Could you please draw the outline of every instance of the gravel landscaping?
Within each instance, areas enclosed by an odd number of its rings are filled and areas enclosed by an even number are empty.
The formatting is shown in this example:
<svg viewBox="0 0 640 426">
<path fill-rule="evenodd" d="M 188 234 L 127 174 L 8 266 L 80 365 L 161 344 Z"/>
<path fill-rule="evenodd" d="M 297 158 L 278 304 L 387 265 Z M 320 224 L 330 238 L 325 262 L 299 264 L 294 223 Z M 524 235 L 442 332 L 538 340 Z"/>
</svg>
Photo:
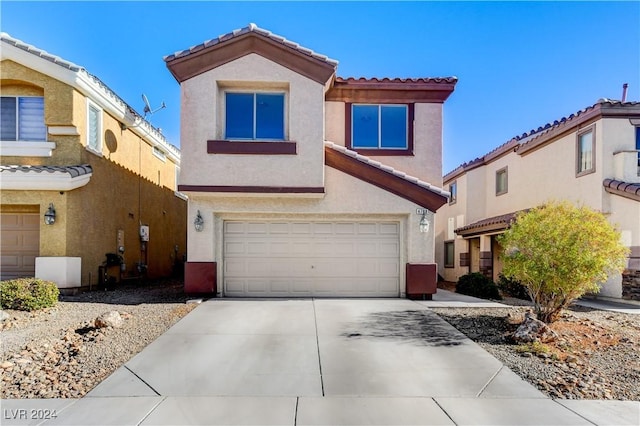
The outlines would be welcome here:
<svg viewBox="0 0 640 426">
<path fill-rule="evenodd" d="M 640 316 L 636 315 L 596 310 L 575 306 L 563 312 L 562 317 L 550 326 L 559 336 L 558 340 L 541 345 L 518 345 L 510 338 L 528 309 L 525 305 L 501 308 L 433 308 L 434 312 L 473 340 L 524 379 L 552 398 L 583 399 L 640 400 Z"/>
<path fill-rule="evenodd" d="M 57 306 L 33 313 L 5 310 L 8 317 L 0 323 L 2 354 L 0 361 L 0 398 L 80 398 L 159 336 L 194 308 L 197 304 L 187 304 L 181 280 L 165 280 L 141 285 L 124 285 L 113 291 L 95 291 L 72 296 L 63 296 Z M 575 307 L 565 312 L 552 328 L 561 337 L 544 345 L 518 345 L 510 338 L 529 306 L 507 306 L 503 308 L 431 308 L 434 312 L 469 337 L 519 375 L 552 398 L 640 400 L 640 316 Z M 96 328 L 95 319 L 103 314 L 115 310 L 123 320 L 121 327 Z M 508 299 L 502 303 L 524 305 L 519 299 Z"/>
<path fill-rule="evenodd" d="M 97 291 L 84 293 L 74 296 L 61 296 L 57 306 L 32 313 L 9 310 L 3 311 L 9 316 L 1 324 L 1 335 L 2 357 L 0 361 L 1 383 L 1 398 L 80 398 L 159 336 L 194 308 L 196 304 L 186 304 L 182 281 L 164 280 L 140 285 L 126 284 L 114 291 Z M 117 311 L 124 321 L 121 327 L 94 328 L 94 321 L 98 316 L 111 311 Z"/>
</svg>

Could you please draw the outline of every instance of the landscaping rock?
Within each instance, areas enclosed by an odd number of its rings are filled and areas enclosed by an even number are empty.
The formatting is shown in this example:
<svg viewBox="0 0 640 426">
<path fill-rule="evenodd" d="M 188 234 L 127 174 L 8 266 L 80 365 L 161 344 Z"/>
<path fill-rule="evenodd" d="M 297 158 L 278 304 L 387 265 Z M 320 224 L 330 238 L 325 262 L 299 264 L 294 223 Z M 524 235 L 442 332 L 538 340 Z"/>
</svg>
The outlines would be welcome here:
<svg viewBox="0 0 640 426">
<path fill-rule="evenodd" d="M 533 312 L 526 312 L 524 318 L 524 320 L 515 332 L 513 337 L 516 342 L 521 343 L 531 343 L 537 341 L 544 343 L 548 343 L 557 339 L 558 335 L 543 322 L 535 318 Z"/>
<path fill-rule="evenodd" d="M 123 326 L 124 322 L 123 318 L 121 316 L 118 311 L 111 311 L 101 315 L 95 319 L 94 323 L 96 328 L 101 328 L 110 327 L 119 328 Z"/>
<path fill-rule="evenodd" d="M 2 322 L 9 319 L 10 317 L 7 313 L 1 310 L 0 311 L 0 322 Z"/>
</svg>

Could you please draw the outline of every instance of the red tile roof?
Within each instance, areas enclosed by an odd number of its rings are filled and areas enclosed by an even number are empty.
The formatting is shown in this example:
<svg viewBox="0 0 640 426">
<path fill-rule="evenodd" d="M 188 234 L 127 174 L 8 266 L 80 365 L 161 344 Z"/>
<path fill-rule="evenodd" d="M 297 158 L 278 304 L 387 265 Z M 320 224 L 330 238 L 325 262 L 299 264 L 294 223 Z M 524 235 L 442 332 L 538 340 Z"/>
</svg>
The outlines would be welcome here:
<svg viewBox="0 0 640 426">
<path fill-rule="evenodd" d="M 455 233 L 461 236 L 470 236 L 482 234 L 489 232 L 504 230 L 510 227 L 510 226 L 516 218 L 519 213 L 528 211 L 526 209 L 484 219 L 478 221 L 468 225 L 455 229 Z"/>
<path fill-rule="evenodd" d="M 607 192 L 618 195 L 638 201 L 640 201 L 640 183 L 629 183 L 622 181 L 611 179 L 606 179 L 602 182 L 604 187 Z"/>
</svg>

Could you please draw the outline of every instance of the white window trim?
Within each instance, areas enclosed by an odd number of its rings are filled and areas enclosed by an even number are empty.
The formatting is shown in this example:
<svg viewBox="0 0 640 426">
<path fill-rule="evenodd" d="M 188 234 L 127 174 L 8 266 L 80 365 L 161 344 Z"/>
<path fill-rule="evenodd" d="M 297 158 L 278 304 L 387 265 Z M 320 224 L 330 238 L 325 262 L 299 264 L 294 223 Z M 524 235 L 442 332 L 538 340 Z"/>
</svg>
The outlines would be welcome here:
<svg viewBox="0 0 640 426">
<path fill-rule="evenodd" d="M 222 134 L 224 140 L 249 141 L 258 141 L 262 142 L 269 141 L 289 141 L 288 122 L 288 92 L 280 89 L 276 90 L 264 90 L 236 89 L 230 88 L 223 91 L 223 106 L 222 110 L 223 136 Z M 253 135 L 256 135 L 256 100 L 255 95 L 260 94 L 278 94 L 283 95 L 283 139 L 261 138 L 231 138 L 227 137 L 226 120 L 226 97 L 228 93 L 238 93 L 253 94 L 254 96 L 253 109 Z"/>
<path fill-rule="evenodd" d="M 159 159 L 163 162 L 166 162 L 166 153 L 159 148 L 155 146 L 152 146 L 152 151 L 153 155 Z"/>
<path fill-rule="evenodd" d="M 13 156 L 36 157 L 52 157 L 52 152 L 56 147 L 56 143 L 47 141 L 43 142 L 23 141 L 0 141 L 0 156 Z"/>
<path fill-rule="evenodd" d="M 103 109 L 95 103 L 88 99 L 87 98 L 86 118 L 86 149 L 90 152 L 98 156 L 102 157 L 103 139 L 102 135 L 103 123 Z M 99 148 L 95 149 L 89 145 L 90 122 L 89 121 L 90 109 L 91 107 L 95 108 L 98 112 L 97 134 L 98 140 L 98 147 Z"/>
<path fill-rule="evenodd" d="M 367 149 L 382 150 L 409 150 L 409 132 L 410 128 L 409 121 L 409 106 L 406 104 L 364 103 L 353 103 L 351 106 L 351 145 L 354 150 L 363 150 Z M 378 147 L 357 147 L 354 143 L 354 117 L 353 110 L 355 106 L 378 106 Z M 382 114 L 381 110 L 382 106 L 396 107 L 405 109 L 405 131 L 406 129 L 405 138 L 405 147 L 381 147 L 381 140 L 382 136 L 381 131 Z"/>
</svg>

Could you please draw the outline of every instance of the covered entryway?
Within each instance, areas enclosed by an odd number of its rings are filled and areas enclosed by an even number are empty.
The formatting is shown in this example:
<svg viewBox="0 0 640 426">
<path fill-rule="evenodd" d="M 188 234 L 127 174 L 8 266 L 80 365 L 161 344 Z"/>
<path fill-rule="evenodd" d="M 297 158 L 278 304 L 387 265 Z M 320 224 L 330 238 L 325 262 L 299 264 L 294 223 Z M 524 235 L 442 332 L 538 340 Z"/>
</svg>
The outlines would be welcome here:
<svg viewBox="0 0 640 426">
<path fill-rule="evenodd" d="M 40 217 L 39 212 L 20 213 L 2 213 L 0 218 L 1 259 L 1 266 L 0 279 L 5 280 L 20 277 L 33 277 L 35 274 L 35 259 L 39 254 L 40 226 Z M 38 206 L 34 207 L 37 211 Z"/>
<path fill-rule="evenodd" d="M 224 238 L 223 281 L 225 296 L 234 297 L 399 297 L 400 271 L 400 222 L 251 221 L 224 221 Z"/>
</svg>

